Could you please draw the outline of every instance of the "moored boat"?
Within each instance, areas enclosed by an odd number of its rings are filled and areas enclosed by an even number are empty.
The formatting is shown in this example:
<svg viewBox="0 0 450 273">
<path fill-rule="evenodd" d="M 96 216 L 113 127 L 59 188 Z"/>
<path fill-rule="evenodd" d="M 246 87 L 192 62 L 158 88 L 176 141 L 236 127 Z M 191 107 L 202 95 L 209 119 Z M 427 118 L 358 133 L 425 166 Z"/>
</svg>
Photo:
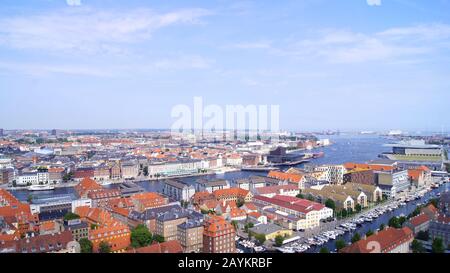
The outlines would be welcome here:
<svg viewBox="0 0 450 273">
<path fill-rule="evenodd" d="M 31 185 L 33 186 L 29 186 L 28 189 L 30 191 L 50 191 L 55 189 L 55 186 L 51 185 Z"/>
</svg>

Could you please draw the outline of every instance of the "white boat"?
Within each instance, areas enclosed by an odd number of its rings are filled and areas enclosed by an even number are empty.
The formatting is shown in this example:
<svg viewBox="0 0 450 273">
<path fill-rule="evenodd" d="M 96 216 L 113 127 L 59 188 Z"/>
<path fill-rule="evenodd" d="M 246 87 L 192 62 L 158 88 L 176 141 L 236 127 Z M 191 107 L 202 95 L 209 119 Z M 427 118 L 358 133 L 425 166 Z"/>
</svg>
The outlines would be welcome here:
<svg viewBox="0 0 450 273">
<path fill-rule="evenodd" d="M 285 253 L 295 253 L 295 250 L 293 248 L 289 247 L 279 247 L 281 248 L 277 248 L 280 252 Z"/>
<path fill-rule="evenodd" d="M 260 246 L 257 246 L 253 248 L 256 253 L 264 252 L 266 249 L 264 247 Z"/>
<path fill-rule="evenodd" d="M 30 191 L 50 191 L 55 189 L 55 186 L 51 185 L 31 185 L 33 186 L 29 186 L 28 189 Z"/>
</svg>

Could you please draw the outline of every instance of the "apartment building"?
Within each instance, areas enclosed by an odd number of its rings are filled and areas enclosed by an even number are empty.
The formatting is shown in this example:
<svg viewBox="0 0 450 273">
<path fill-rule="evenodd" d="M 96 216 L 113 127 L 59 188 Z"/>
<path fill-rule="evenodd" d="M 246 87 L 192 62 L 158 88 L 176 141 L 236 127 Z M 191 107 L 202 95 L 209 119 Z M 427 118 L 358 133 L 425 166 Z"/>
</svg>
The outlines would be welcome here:
<svg viewBox="0 0 450 273">
<path fill-rule="evenodd" d="M 88 239 L 93 243 L 93 251 L 98 252 L 100 248 L 100 244 L 103 242 L 108 243 L 112 252 L 124 252 L 126 248 L 130 245 L 130 239 L 131 233 L 127 225 L 113 218 L 111 214 L 105 210 L 98 208 L 78 207 L 75 213 L 79 215 L 81 220 L 85 221 L 94 226 L 94 229 L 89 229 Z"/>
<path fill-rule="evenodd" d="M 230 184 L 227 180 L 223 179 L 212 180 L 204 179 L 198 179 L 196 182 L 195 187 L 197 192 L 206 191 L 210 193 L 214 191 L 224 189 L 228 189 L 230 188 Z"/>
<path fill-rule="evenodd" d="M 234 227 L 228 222 L 220 216 L 212 216 L 205 220 L 204 226 L 203 239 L 203 253 L 236 253 L 236 249 L 235 236 L 236 233 Z"/>
<path fill-rule="evenodd" d="M 185 201 L 189 201 L 194 194 L 195 194 L 195 190 L 194 186 L 190 185 L 187 184 L 179 180 L 170 179 L 170 180 L 165 181 L 162 191 L 163 194 L 178 201 L 184 200 Z"/>
<path fill-rule="evenodd" d="M 299 230 L 304 230 L 314 228 L 320 226 L 320 220 L 329 218 L 333 216 L 333 210 L 324 206 L 322 204 L 299 198 L 287 196 L 275 196 L 271 198 L 260 196 L 254 196 L 254 203 L 260 206 L 261 213 L 267 215 L 279 218 L 280 222 L 284 222 L 282 225 L 286 224 L 288 228 Z M 272 218 L 274 217 L 267 217 Z"/>
<path fill-rule="evenodd" d="M 180 243 L 183 249 L 183 253 L 201 253 L 203 249 L 203 236 L 204 228 L 203 219 L 199 220 L 189 220 L 177 226 L 177 239 Z"/>
<path fill-rule="evenodd" d="M 122 162 L 121 164 L 121 168 L 122 178 L 126 179 L 130 179 L 138 177 L 139 173 L 139 167 L 137 163 L 133 162 Z"/>
<path fill-rule="evenodd" d="M 344 175 L 347 171 L 347 170 L 344 165 L 323 165 L 321 166 L 315 167 L 314 171 L 319 172 L 321 172 L 325 174 L 325 180 L 326 180 L 333 184 L 343 184 L 344 182 Z"/>
<path fill-rule="evenodd" d="M 408 170 L 404 170 L 402 171 L 376 171 L 375 173 L 377 178 L 377 182 L 380 187 L 385 195 L 389 197 L 394 198 L 398 193 L 409 190 L 411 184 L 410 180 L 408 176 Z M 382 187 L 386 185 L 388 187 Z"/>
</svg>

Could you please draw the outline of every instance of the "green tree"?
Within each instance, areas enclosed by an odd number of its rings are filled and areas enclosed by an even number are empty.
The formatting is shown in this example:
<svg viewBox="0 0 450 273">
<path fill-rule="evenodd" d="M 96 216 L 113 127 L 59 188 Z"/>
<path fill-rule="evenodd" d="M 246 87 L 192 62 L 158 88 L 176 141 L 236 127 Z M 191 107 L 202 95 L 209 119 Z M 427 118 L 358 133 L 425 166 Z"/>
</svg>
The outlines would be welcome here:
<svg viewBox="0 0 450 273">
<path fill-rule="evenodd" d="M 149 174 L 148 170 L 148 166 L 146 166 L 143 168 L 143 172 L 144 176 L 148 176 Z"/>
<path fill-rule="evenodd" d="M 349 212 L 345 209 L 342 209 L 341 212 L 342 219 L 343 218 L 347 217 L 348 213 Z"/>
<path fill-rule="evenodd" d="M 408 215 L 408 219 L 412 218 L 419 215 L 421 210 L 421 207 L 419 206 L 415 208 L 415 209 L 412 213 Z"/>
<path fill-rule="evenodd" d="M 64 220 L 67 221 L 73 220 L 76 219 L 80 219 L 80 216 L 77 214 L 70 212 L 69 212 L 64 216 Z"/>
<path fill-rule="evenodd" d="M 233 226 L 236 231 L 238 228 L 238 224 L 236 220 L 232 220 L 231 223 Z"/>
<path fill-rule="evenodd" d="M 419 232 L 416 237 L 418 240 L 427 241 L 429 240 L 429 232 L 427 231 L 419 231 Z"/>
<path fill-rule="evenodd" d="M 29 194 L 27 198 L 27 202 L 30 203 L 31 203 L 33 199 L 33 195 Z"/>
<path fill-rule="evenodd" d="M 399 219 L 400 218 L 394 217 L 393 217 L 389 220 L 388 225 L 391 227 L 396 228 L 400 228 L 401 226 Z"/>
<path fill-rule="evenodd" d="M 157 234 L 153 234 L 153 242 L 163 243 L 165 241 L 163 236 Z"/>
<path fill-rule="evenodd" d="M 380 232 L 381 231 L 385 229 L 385 224 L 381 224 L 379 228 Z"/>
<path fill-rule="evenodd" d="M 327 199 L 325 203 L 325 206 L 331 209 L 335 210 L 336 206 L 334 201 L 331 199 Z"/>
<path fill-rule="evenodd" d="M 68 181 L 72 180 L 74 173 L 72 172 L 70 172 L 68 173 L 63 176 L 63 180 L 64 182 L 68 182 Z"/>
<path fill-rule="evenodd" d="M 152 240 L 153 240 L 152 235 L 148 229 L 145 225 L 140 224 L 135 228 L 131 231 L 131 245 L 133 248 L 137 248 L 147 246 L 151 244 Z"/>
<path fill-rule="evenodd" d="M 255 234 L 255 240 L 256 238 L 261 245 L 265 243 L 264 242 L 266 241 L 266 236 L 263 234 Z"/>
<path fill-rule="evenodd" d="M 432 243 L 432 253 L 444 253 L 445 251 L 445 247 L 442 238 L 435 238 Z"/>
<path fill-rule="evenodd" d="M 248 233 L 249 233 L 249 229 L 253 228 L 254 226 L 255 225 L 251 222 L 247 223 L 246 223 L 244 227 L 245 232 Z"/>
<path fill-rule="evenodd" d="M 307 200 L 311 201 L 315 201 L 315 199 L 313 195 L 312 194 L 308 194 L 307 196 Z"/>
<path fill-rule="evenodd" d="M 336 239 L 335 246 L 338 251 L 346 246 L 346 242 L 342 239 L 338 239 L 337 241 Z"/>
<path fill-rule="evenodd" d="M 366 236 L 368 237 L 374 234 L 375 233 L 371 230 L 369 230 L 366 232 Z"/>
<path fill-rule="evenodd" d="M 360 234 L 359 233 L 355 233 L 351 240 L 352 243 L 354 243 L 358 242 L 361 238 Z"/>
<path fill-rule="evenodd" d="M 81 249 L 81 253 L 92 253 L 93 249 L 93 245 L 91 241 L 86 238 L 81 238 L 79 241 L 79 242 Z"/>
<path fill-rule="evenodd" d="M 243 206 L 245 204 L 245 200 L 243 198 L 239 198 L 236 202 L 237 207 L 239 208 Z"/>
<path fill-rule="evenodd" d="M 361 212 L 362 208 L 363 207 L 359 204 L 358 203 L 355 207 L 355 211 L 357 212 Z"/>
<path fill-rule="evenodd" d="M 284 237 L 280 235 L 277 235 L 275 238 L 275 245 L 278 247 L 282 246 L 282 245 L 284 241 Z"/>
<path fill-rule="evenodd" d="M 329 253 L 330 253 L 328 249 L 329 248 L 323 247 L 320 249 L 320 253 L 324 254 Z"/>
<path fill-rule="evenodd" d="M 103 241 L 101 243 L 100 241 L 99 248 L 99 253 L 110 253 L 111 251 L 111 247 L 107 242 Z"/>
<path fill-rule="evenodd" d="M 438 198 L 435 198 L 431 199 L 428 203 L 428 204 L 432 204 L 433 206 L 437 208 L 438 206 L 439 200 Z"/>
<path fill-rule="evenodd" d="M 297 198 L 304 199 L 304 195 L 300 193 L 297 195 L 296 196 Z"/>
<path fill-rule="evenodd" d="M 98 225 L 93 223 L 90 225 L 91 230 L 93 230 L 97 229 Z"/>
<path fill-rule="evenodd" d="M 412 248 L 413 253 L 424 253 L 425 251 L 425 250 L 421 242 L 415 239 L 414 239 L 411 245 L 411 250 Z"/>
</svg>

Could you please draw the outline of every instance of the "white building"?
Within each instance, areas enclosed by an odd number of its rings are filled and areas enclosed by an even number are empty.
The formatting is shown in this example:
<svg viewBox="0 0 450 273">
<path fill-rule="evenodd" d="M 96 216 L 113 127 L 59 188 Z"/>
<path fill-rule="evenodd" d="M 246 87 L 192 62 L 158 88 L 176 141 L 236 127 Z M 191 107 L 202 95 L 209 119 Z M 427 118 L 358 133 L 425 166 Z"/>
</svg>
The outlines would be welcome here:
<svg viewBox="0 0 450 273">
<path fill-rule="evenodd" d="M 88 207 L 92 207 L 92 201 L 93 200 L 85 198 L 87 199 L 79 199 L 70 201 L 68 200 L 63 200 L 51 201 L 40 204 L 34 204 L 30 205 L 31 212 L 34 214 L 39 213 L 42 211 L 54 209 L 61 209 L 65 208 L 69 209 L 69 207 L 74 214 L 76 209 L 76 208 L 85 206 Z"/>
<path fill-rule="evenodd" d="M 314 169 L 315 172 L 320 172 L 324 173 L 325 179 L 331 183 L 336 184 L 342 184 L 343 182 L 343 177 L 344 175 L 347 171 L 344 165 L 321 165 L 323 166 L 319 166 Z"/>
<path fill-rule="evenodd" d="M 173 162 L 169 162 L 150 164 L 148 167 L 148 171 L 150 176 L 172 176 L 198 173 L 199 170 L 204 166 L 204 162 L 200 160 L 188 159 L 190 160 L 181 160 Z"/>
<path fill-rule="evenodd" d="M 167 180 L 164 184 L 162 192 L 167 196 L 174 199 L 178 201 L 189 201 L 194 194 L 195 194 L 195 190 L 194 186 L 183 183 L 183 182 L 171 179 L 172 180 Z"/>
<path fill-rule="evenodd" d="M 25 173 L 22 173 L 22 174 L 18 176 L 17 183 L 17 185 L 23 186 L 30 185 L 37 185 L 38 183 L 38 181 L 37 172 L 29 172 Z"/>
<path fill-rule="evenodd" d="M 17 183 L 17 185 L 23 186 L 30 185 L 42 185 L 49 184 L 50 178 L 49 174 L 47 170 L 43 171 L 39 170 L 40 171 L 26 172 L 25 172 L 18 176 Z"/>
<path fill-rule="evenodd" d="M 197 192 L 206 191 L 210 193 L 214 192 L 215 190 L 228 189 L 230 188 L 230 183 L 226 180 L 222 179 L 214 180 L 202 179 L 198 179 L 196 182 L 195 187 Z"/>
<path fill-rule="evenodd" d="M 4 157 L 3 155 L 0 155 L 0 169 L 13 168 L 13 166 L 11 158 Z"/>
</svg>

